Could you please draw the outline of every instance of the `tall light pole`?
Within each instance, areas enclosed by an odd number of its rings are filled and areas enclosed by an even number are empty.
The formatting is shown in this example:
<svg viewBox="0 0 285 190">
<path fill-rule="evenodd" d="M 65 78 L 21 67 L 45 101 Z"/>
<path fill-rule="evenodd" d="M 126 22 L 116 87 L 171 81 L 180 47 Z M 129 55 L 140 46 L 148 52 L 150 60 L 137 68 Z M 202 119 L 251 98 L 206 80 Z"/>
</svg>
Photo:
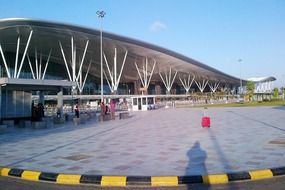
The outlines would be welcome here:
<svg viewBox="0 0 285 190">
<path fill-rule="evenodd" d="M 242 83 L 241 70 L 241 65 L 242 59 L 238 59 L 238 61 L 240 64 L 240 93 L 239 94 L 243 93 L 242 92 Z"/>
<path fill-rule="evenodd" d="M 97 15 L 100 19 L 100 48 L 101 54 L 100 52 L 101 56 L 101 102 L 103 102 L 104 101 L 103 96 L 103 57 L 102 42 L 103 44 L 102 39 L 102 20 L 104 17 L 106 13 L 103 11 L 97 11 L 96 13 Z"/>
</svg>

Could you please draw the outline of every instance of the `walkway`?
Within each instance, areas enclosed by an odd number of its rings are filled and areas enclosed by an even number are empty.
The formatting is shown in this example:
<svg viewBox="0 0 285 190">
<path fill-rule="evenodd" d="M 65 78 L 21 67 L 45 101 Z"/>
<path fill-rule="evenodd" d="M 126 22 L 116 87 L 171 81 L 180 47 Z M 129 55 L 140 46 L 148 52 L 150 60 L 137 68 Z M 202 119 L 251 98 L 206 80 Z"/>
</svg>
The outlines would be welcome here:
<svg viewBox="0 0 285 190">
<path fill-rule="evenodd" d="M 141 176 L 170 175 L 201 175 L 221 173 L 226 173 L 284 166 L 285 154 L 285 107 L 260 107 L 256 108 L 209 108 L 208 113 L 213 121 L 210 129 L 200 127 L 202 108 L 161 109 L 144 112 L 132 112 L 129 119 L 101 122 L 94 121 L 78 126 L 74 126 L 70 123 L 62 127 L 47 129 L 12 129 L 7 133 L 0 134 L 0 166 L 60 173 L 68 173 L 102 175 L 137 175 Z"/>
</svg>

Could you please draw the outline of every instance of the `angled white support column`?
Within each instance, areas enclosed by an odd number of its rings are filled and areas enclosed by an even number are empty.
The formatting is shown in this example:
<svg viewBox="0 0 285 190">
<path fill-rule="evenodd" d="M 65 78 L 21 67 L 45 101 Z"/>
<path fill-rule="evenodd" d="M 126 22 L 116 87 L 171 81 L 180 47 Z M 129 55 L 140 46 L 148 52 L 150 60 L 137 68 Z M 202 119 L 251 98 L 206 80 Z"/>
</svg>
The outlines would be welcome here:
<svg viewBox="0 0 285 190">
<path fill-rule="evenodd" d="M 110 89 L 112 89 L 112 85 L 111 85 L 107 76 L 105 72 L 105 70 L 103 70 L 103 73 L 106 79 L 108 85 Z"/>
<path fill-rule="evenodd" d="M 20 36 L 18 36 L 17 43 L 16 56 L 15 61 L 14 76 L 13 74 L 12 78 L 19 78 L 19 77 L 24 61 L 29 45 L 33 32 L 33 30 L 31 30 L 25 48 L 20 64 L 19 69 L 18 68 L 19 49 L 20 47 Z M 7 75 L 8 78 L 11 78 L 11 74 L 7 64 L 3 50 L 1 44 L 0 45 L 0 49 L 1 55 L 3 60 Z"/>
<path fill-rule="evenodd" d="M 105 63 L 106 64 L 109 76 L 108 77 L 105 71 L 103 71 L 104 74 L 111 91 L 113 93 L 117 91 L 119 84 L 122 73 L 125 63 L 127 57 L 128 51 L 126 50 L 122 65 L 120 69 L 119 73 L 117 73 L 118 66 L 117 61 L 117 50 L 115 47 L 115 50 L 113 62 L 112 73 L 111 71 L 105 53 L 103 53 L 104 57 Z M 119 74 L 118 76 L 116 75 Z M 110 80 L 112 81 L 109 81 Z"/>
<path fill-rule="evenodd" d="M 35 56 L 34 60 L 35 64 L 35 72 L 34 71 L 29 55 L 27 53 L 27 57 L 29 65 L 33 78 L 34 79 L 40 80 L 44 80 L 46 72 L 49 62 L 52 50 L 52 49 L 50 50 L 47 60 L 45 64 L 44 70 L 42 73 L 42 62 L 43 56 L 41 52 L 40 53 L 40 57 L 38 61 L 38 52 L 36 47 L 35 49 Z M 36 75 L 35 73 L 36 72 Z"/>
<path fill-rule="evenodd" d="M 14 69 L 15 67 L 14 74 L 14 78 L 16 78 L 18 65 L 18 60 L 19 50 L 20 40 L 20 36 L 18 36 L 17 44 L 16 55 L 15 61 L 15 65 Z"/>
<path fill-rule="evenodd" d="M 82 85 L 81 88 L 81 92 L 82 92 L 86 82 L 87 77 L 89 73 L 90 68 L 91 66 L 92 60 L 90 60 L 90 63 L 89 63 L 87 71 Z"/>
<path fill-rule="evenodd" d="M 10 73 L 10 71 L 7 64 L 4 53 L 3 52 L 1 44 L 0 45 L 0 49 L 1 55 L 3 60 L 7 75 L 8 78 L 11 78 Z"/>
<path fill-rule="evenodd" d="M 139 69 L 137 64 L 135 61 L 135 65 L 139 76 L 142 84 L 145 89 L 147 90 L 149 86 L 154 70 L 154 69 L 156 65 L 156 60 L 154 60 L 154 62 L 152 66 L 151 71 L 148 70 L 148 66 L 149 62 L 148 63 L 148 59 L 146 56 L 145 60 L 145 64 L 144 62 L 143 67 L 142 69 Z M 143 74 L 143 78 L 142 76 Z"/>
<path fill-rule="evenodd" d="M 81 56 L 77 56 L 78 52 L 77 51 L 77 47 L 75 43 L 74 42 L 73 36 L 71 36 L 71 72 L 70 71 L 66 58 L 61 42 L 59 40 L 59 44 L 64 61 L 65 65 L 68 75 L 70 81 L 75 82 L 80 93 L 82 92 L 85 85 L 85 82 L 82 81 L 82 69 L 85 59 L 85 58 L 89 43 L 89 40 L 87 40 L 85 46 L 83 54 L 81 59 Z M 87 78 L 91 64 L 92 61 L 90 61 L 88 68 L 88 72 L 86 73 L 85 78 Z M 70 73 L 72 72 L 72 77 Z M 77 69 L 78 67 L 78 71 Z"/>
<path fill-rule="evenodd" d="M 38 61 L 37 52 L 37 48 L 35 48 L 35 59 L 36 73 L 36 79 L 40 78 L 39 77 L 38 70 Z"/>
<path fill-rule="evenodd" d="M 66 68 L 68 75 L 68 76 L 71 82 L 72 81 L 73 81 L 71 77 L 67 62 L 65 56 L 65 54 L 60 41 L 59 42 L 59 43 L 62 54 Z"/>
<path fill-rule="evenodd" d="M 16 78 L 19 78 L 20 74 L 24 61 L 24 60 L 26 56 L 26 55 L 29 45 L 33 32 L 33 31 L 32 29 L 29 35 L 27 43 L 25 47 L 24 53 L 21 60 L 20 65 Z"/>
<path fill-rule="evenodd" d="M 173 76 L 173 78 L 171 78 L 172 76 L 171 69 L 170 67 L 169 73 L 168 77 L 166 71 L 165 74 L 165 79 L 163 78 L 160 72 L 159 73 L 160 76 L 168 92 L 169 94 L 170 92 L 170 91 L 174 82 L 175 78 L 177 74 L 177 70 Z"/>
<path fill-rule="evenodd" d="M 82 66 L 85 59 L 86 52 L 88 47 L 89 41 L 90 40 L 87 40 L 84 51 L 83 56 L 81 60 L 80 66 L 79 69 L 78 74 L 81 73 L 82 73 Z M 78 76 L 77 74 L 76 80 L 78 80 Z"/>
<path fill-rule="evenodd" d="M 213 84 L 209 82 L 208 85 L 214 94 L 215 92 L 219 86 L 220 82 L 216 82 Z"/>
<path fill-rule="evenodd" d="M 203 93 L 204 90 L 208 82 L 208 80 L 203 79 L 202 84 L 200 80 L 198 83 L 195 79 L 195 82 L 200 91 Z"/>
<path fill-rule="evenodd" d="M 189 73 L 187 81 L 186 78 L 183 78 L 183 81 L 180 76 L 179 79 L 183 86 L 186 91 L 186 93 L 188 93 L 194 81 L 195 77 L 195 76 L 194 74 L 191 80 L 191 76 Z"/>
<path fill-rule="evenodd" d="M 52 50 L 51 48 L 49 55 L 48 54 L 48 58 L 46 62 L 45 68 L 43 73 L 42 80 L 44 80 L 46 72 L 49 62 Z"/>
<path fill-rule="evenodd" d="M 230 92 L 231 90 L 229 84 L 226 83 L 223 88 L 224 91 L 226 92 Z M 222 85 L 221 84 L 221 86 L 222 86 Z"/>
<path fill-rule="evenodd" d="M 34 79 L 36 79 L 33 69 L 30 59 L 28 53 L 27 56 L 29 64 L 33 78 Z"/>
<path fill-rule="evenodd" d="M 41 75 L 42 65 L 42 52 L 40 55 L 39 68 L 39 72 L 38 70 L 39 75 L 38 79 L 41 79 Z"/>
</svg>

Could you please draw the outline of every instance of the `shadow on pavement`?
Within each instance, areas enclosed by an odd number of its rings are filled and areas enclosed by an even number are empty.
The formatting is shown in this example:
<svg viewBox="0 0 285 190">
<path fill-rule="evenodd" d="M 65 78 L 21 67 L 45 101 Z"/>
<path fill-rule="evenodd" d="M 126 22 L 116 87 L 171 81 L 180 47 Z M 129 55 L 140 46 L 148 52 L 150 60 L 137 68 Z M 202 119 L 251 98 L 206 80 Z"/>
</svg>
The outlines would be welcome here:
<svg viewBox="0 0 285 190">
<path fill-rule="evenodd" d="M 276 106 L 271 109 L 274 109 L 281 110 L 285 111 L 285 105 L 283 106 Z"/>
<path fill-rule="evenodd" d="M 207 152 L 202 149 L 199 141 L 196 141 L 192 147 L 191 147 L 187 153 L 188 159 L 188 164 L 186 168 L 185 175 L 183 176 L 190 176 L 192 172 L 193 173 L 197 173 L 196 172 L 203 175 L 207 175 L 207 169 L 205 163 L 205 162 L 207 158 Z M 187 184 L 187 189 L 193 189 L 193 187 L 190 183 L 188 186 Z M 209 188 L 205 187 L 205 190 Z"/>
</svg>

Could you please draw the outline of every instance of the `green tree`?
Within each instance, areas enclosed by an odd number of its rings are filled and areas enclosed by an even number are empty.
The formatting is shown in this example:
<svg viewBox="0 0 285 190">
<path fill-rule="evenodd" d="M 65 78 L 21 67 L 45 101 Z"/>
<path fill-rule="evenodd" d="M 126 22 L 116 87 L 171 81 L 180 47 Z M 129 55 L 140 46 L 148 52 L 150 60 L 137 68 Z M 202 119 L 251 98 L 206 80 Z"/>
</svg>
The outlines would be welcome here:
<svg viewBox="0 0 285 190">
<path fill-rule="evenodd" d="M 278 88 L 274 88 L 273 91 L 273 98 L 277 99 L 279 95 L 279 92 Z"/>
<path fill-rule="evenodd" d="M 255 85 L 254 82 L 250 81 L 248 81 L 246 85 L 247 90 L 247 94 L 249 98 L 250 102 L 251 101 L 254 94 Z"/>
</svg>

